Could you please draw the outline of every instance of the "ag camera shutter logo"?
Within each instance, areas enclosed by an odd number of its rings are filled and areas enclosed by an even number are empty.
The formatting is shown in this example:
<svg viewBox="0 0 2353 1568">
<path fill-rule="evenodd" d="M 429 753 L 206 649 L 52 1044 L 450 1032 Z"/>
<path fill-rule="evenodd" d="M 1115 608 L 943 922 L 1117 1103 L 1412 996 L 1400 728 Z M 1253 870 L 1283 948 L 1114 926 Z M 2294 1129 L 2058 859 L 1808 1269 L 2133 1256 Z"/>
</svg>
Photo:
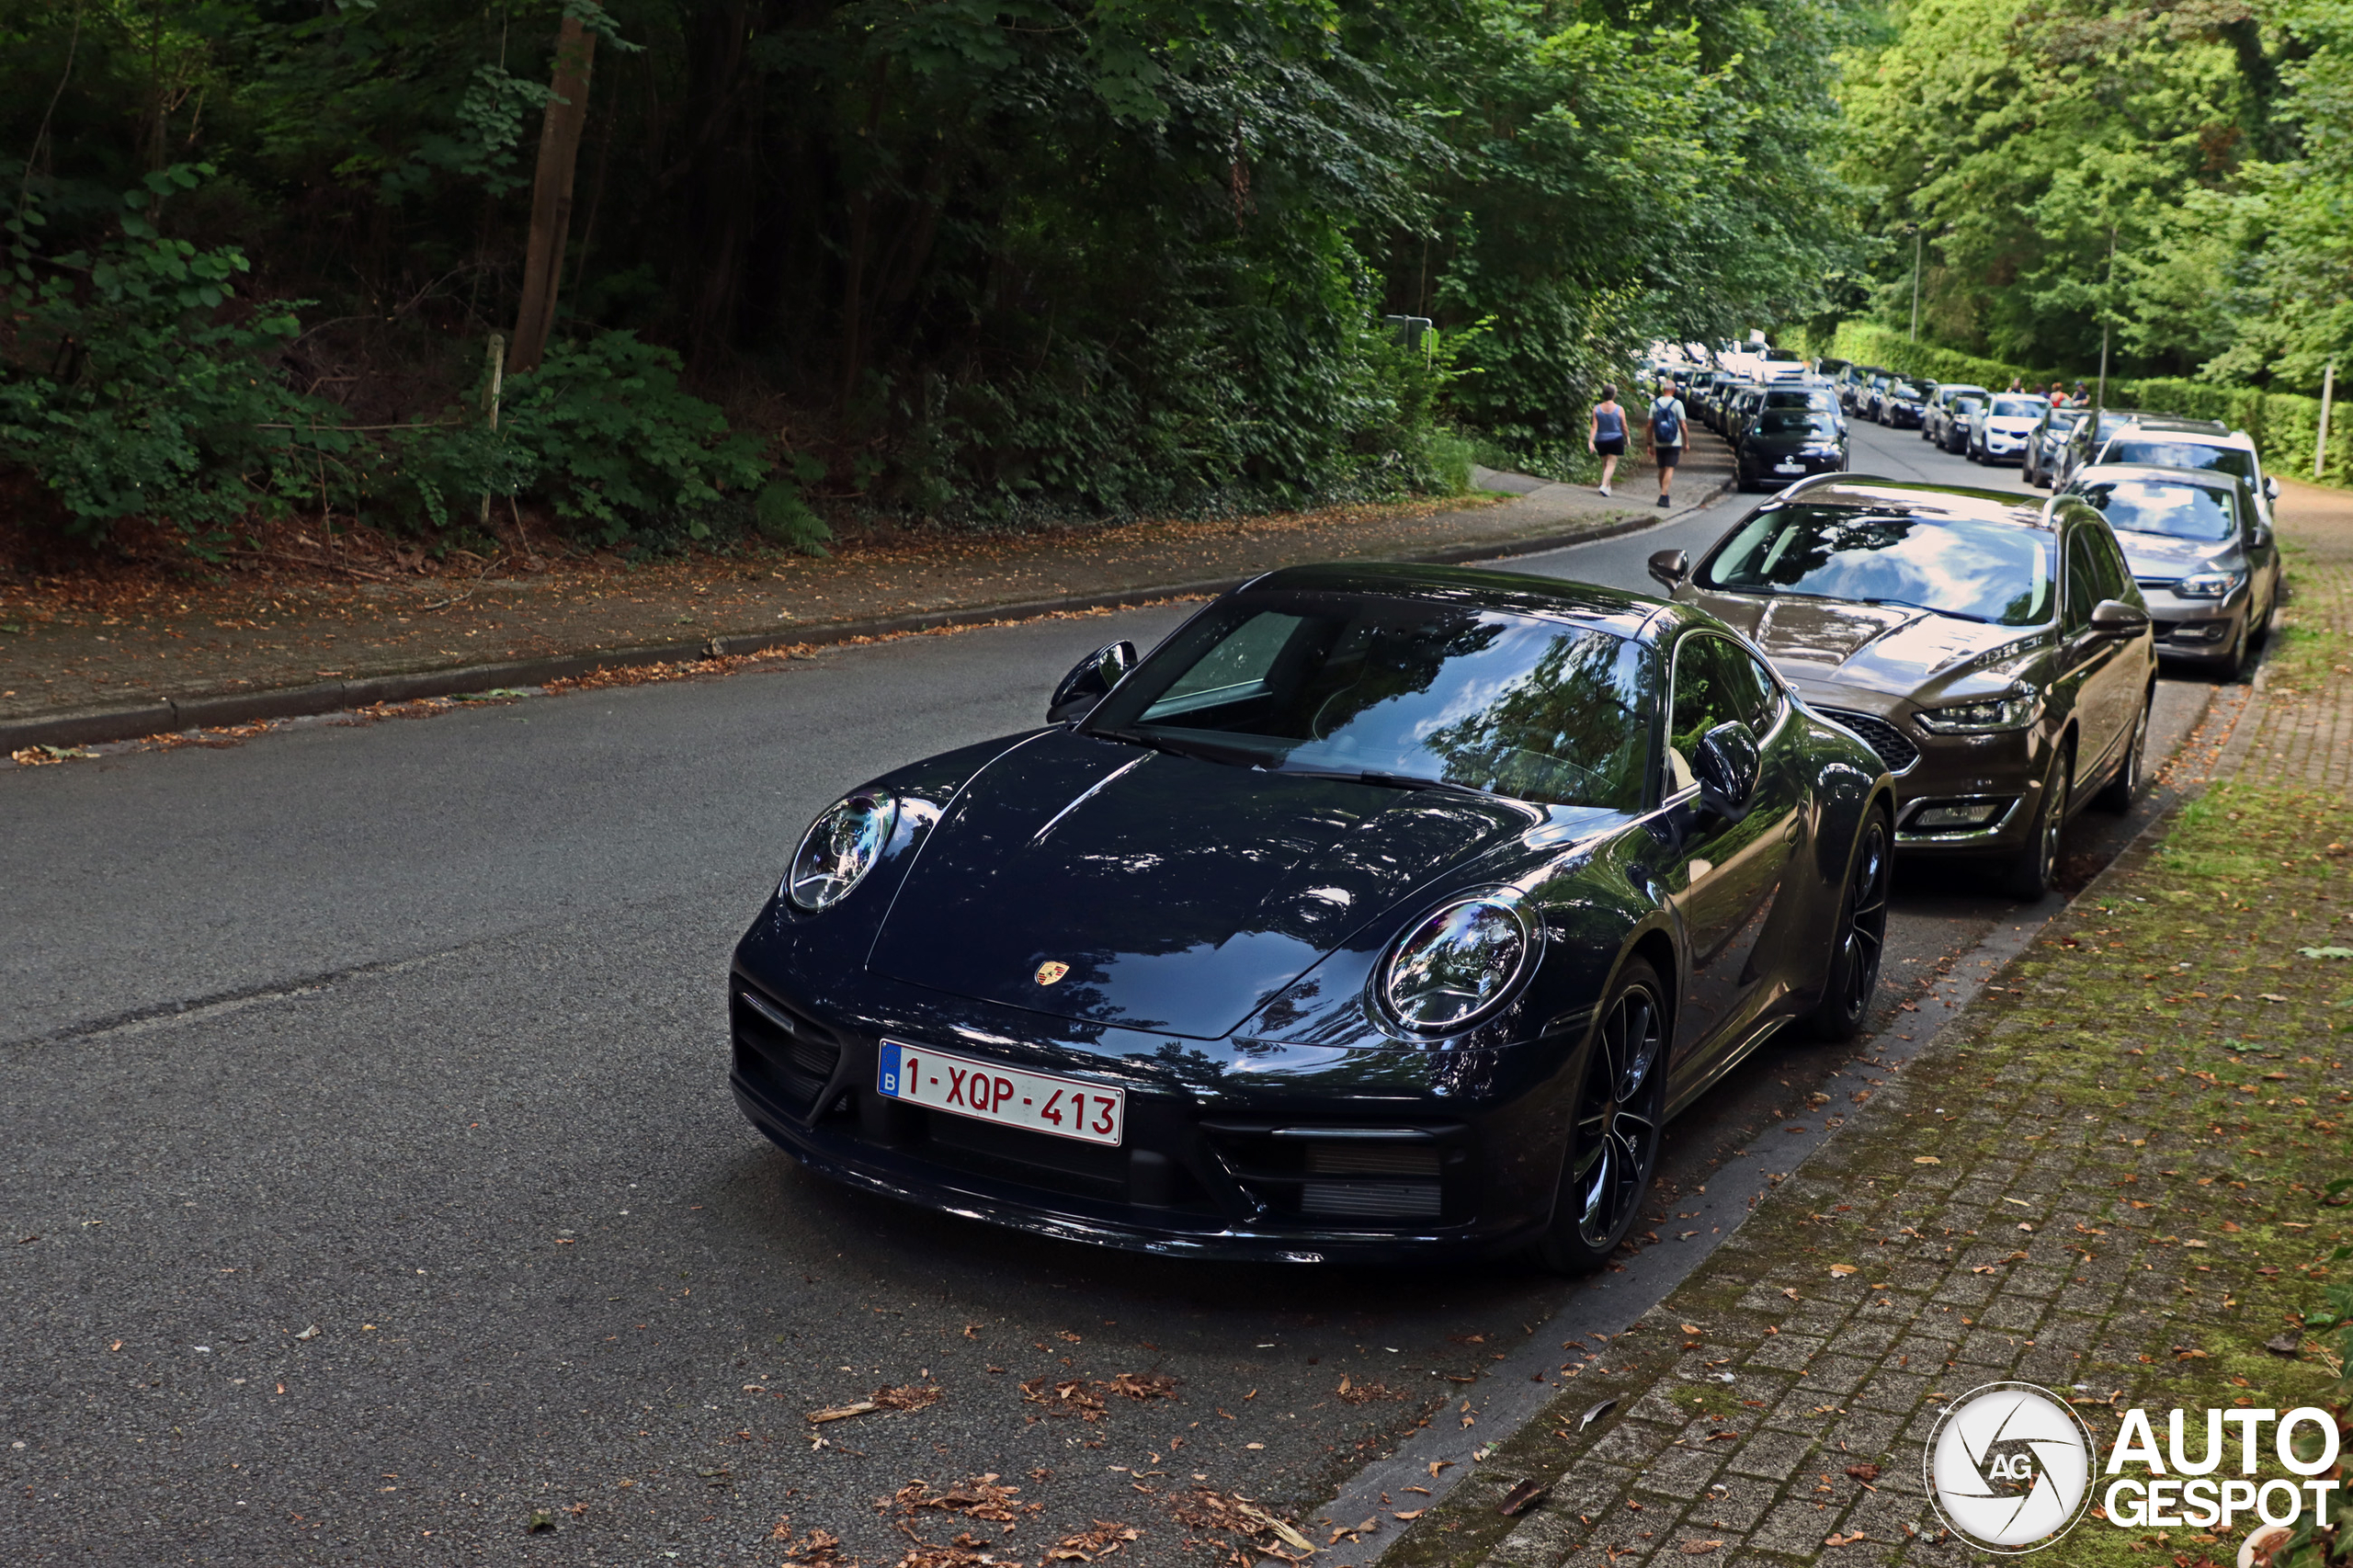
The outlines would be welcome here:
<svg viewBox="0 0 2353 1568">
<path fill-rule="evenodd" d="M 1928 1491 L 1939 1515 L 1954 1532 L 1982 1550 L 2006 1554 L 2029 1553 L 2056 1542 L 2082 1517 L 2091 1495 L 2093 1444 L 2088 1429 L 2061 1397 L 2035 1384 L 1996 1381 L 1968 1392 L 1946 1409 L 1928 1440 L 1925 1460 Z"/>
</svg>

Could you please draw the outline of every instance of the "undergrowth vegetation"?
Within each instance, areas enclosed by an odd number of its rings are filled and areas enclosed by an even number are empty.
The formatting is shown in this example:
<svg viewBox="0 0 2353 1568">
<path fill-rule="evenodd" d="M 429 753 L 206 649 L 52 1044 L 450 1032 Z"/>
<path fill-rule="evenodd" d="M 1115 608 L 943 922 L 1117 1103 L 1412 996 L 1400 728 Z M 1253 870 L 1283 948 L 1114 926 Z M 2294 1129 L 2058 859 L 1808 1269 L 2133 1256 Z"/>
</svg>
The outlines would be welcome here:
<svg viewBox="0 0 2353 1568">
<path fill-rule="evenodd" d="M 491 11 L 446 0 L 133 8 L 0 0 L 0 147 L 23 172 L 6 212 L 12 312 L 0 328 L 0 460 L 51 500 L 51 529 L 89 540 L 136 516 L 218 551 L 244 519 L 290 510 L 445 533 L 529 506 L 587 543 L 650 544 L 739 535 L 821 549 L 828 522 L 867 515 L 975 528 L 1257 509 L 1461 490 L 1472 454 L 1563 474 L 1581 460 L 1585 406 L 1652 335 L 1711 336 L 1813 309 L 1854 249 L 1846 194 L 1824 165 L 1832 50 L 1854 29 L 1847 0 L 1677 0 L 1632 11 L 1518 0 L 1131 4 L 738 0 L 699 12 L 638 0 L 528 0 Z M 552 352 L 489 403 L 488 338 L 515 329 L 555 32 L 569 17 L 599 48 L 585 95 Z"/>
</svg>

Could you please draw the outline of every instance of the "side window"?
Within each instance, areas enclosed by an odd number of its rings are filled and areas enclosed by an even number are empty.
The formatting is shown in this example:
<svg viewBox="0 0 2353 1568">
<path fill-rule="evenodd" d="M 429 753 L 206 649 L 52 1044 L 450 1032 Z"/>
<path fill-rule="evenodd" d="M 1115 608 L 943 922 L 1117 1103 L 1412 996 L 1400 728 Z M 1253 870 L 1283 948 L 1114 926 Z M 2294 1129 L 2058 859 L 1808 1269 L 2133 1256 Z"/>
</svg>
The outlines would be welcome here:
<svg viewBox="0 0 2353 1568">
<path fill-rule="evenodd" d="M 2063 619 L 2066 630 L 2077 630 L 2087 624 L 2092 608 L 2103 596 L 2100 586 L 2100 574 L 2088 528 L 2079 526 L 2069 533 L 2065 554 L 2065 573 Z"/>
<path fill-rule="evenodd" d="M 1687 635 L 1677 648 L 1663 790 L 1668 795 L 1690 787 L 1694 781 L 1688 760 L 1699 739 L 1717 725 L 1735 720 L 1745 723 L 1761 737 L 1778 712 L 1780 697 L 1770 680 L 1745 652 L 1722 637 L 1702 632 Z"/>
<path fill-rule="evenodd" d="M 1784 706 L 1781 691 L 1767 667 L 1752 654 L 1740 650 L 1740 657 L 1746 667 L 1747 678 L 1756 690 L 1756 701 L 1742 717 L 1760 741 L 1778 722 Z"/>
<path fill-rule="evenodd" d="M 2105 526 L 2089 530 L 2100 565 L 2101 597 L 2131 602 L 2132 580 L 2129 567 L 2111 531 Z"/>
</svg>

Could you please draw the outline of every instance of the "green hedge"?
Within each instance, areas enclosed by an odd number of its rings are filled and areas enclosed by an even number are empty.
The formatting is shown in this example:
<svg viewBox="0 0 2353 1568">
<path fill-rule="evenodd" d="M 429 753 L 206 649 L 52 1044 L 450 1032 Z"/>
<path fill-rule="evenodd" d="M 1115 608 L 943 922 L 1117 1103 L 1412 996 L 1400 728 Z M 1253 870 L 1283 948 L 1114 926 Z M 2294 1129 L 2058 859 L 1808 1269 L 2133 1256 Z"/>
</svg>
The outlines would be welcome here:
<svg viewBox="0 0 2353 1568">
<path fill-rule="evenodd" d="M 2310 480 L 2319 411 L 2319 398 L 2174 378 L 2114 379 L 2109 383 L 2107 401 L 2112 405 L 2219 420 L 2253 437 L 2269 470 L 2283 476 Z M 2016 376 L 2030 387 L 2047 388 L 2054 380 L 2071 383 L 2076 377 L 2056 369 L 2029 368 L 1909 341 L 1904 334 L 1870 323 L 1847 322 L 1840 324 L 1828 352 L 1834 357 L 1944 381 L 1965 381 L 2000 389 Z M 2353 409 L 2341 404 L 2334 410 L 2323 482 L 2338 484 L 2353 482 Z"/>
</svg>

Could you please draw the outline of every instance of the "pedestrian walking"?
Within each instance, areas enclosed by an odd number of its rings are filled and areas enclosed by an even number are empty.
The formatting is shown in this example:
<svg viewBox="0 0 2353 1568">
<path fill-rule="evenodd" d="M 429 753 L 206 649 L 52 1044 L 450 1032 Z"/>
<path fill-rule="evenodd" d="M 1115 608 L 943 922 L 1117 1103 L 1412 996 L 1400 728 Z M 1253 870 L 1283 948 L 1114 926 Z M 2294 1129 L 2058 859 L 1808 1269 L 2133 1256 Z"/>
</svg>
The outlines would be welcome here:
<svg viewBox="0 0 2353 1568">
<path fill-rule="evenodd" d="M 2011 379 L 2008 387 L 2005 390 L 2009 393 L 2020 393 L 2023 390 L 2022 378 L 2014 375 Z"/>
<path fill-rule="evenodd" d="M 2089 401 L 2089 392 L 2086 384 L 2080 377 L 2075 383 L 2072 399 L 2075 403 L 2080 405 Z"/>
<path fill-rule="evenodd" d="M 2069 399 L 2061 381 L 2055 380 L 2051 385 L 2048 395 L 2048 401 L 2053 408 L 2063 408 L 2068 405 Z"/>
<path fill-rule="evenodd" d="M 1604 496 L 1609 496 L 1616 466 L 1626 451 L 1628 432 L 1624 408 L 1617 403 L 1617 387 L 1607 383 L 1601 390 L 1600 400 L 1593 408 L 1589 424 L 1588 450 L 1602 458 L 1602 472 L 1597 493 Z"/>
<path fill-rule="evenodd" d="M 1688 413 L 1672 382 L 1663 379 L 1658 384 L 1657 396 L 1649 411 L 1648 441 L 1650 458 L 1658 470 L 1660 492 L 1657 504 L 1661 508 L 1671 506 L 1671 488 L 1674 472 L 1682 460 L 1688 423 Z"/>
</svg>

